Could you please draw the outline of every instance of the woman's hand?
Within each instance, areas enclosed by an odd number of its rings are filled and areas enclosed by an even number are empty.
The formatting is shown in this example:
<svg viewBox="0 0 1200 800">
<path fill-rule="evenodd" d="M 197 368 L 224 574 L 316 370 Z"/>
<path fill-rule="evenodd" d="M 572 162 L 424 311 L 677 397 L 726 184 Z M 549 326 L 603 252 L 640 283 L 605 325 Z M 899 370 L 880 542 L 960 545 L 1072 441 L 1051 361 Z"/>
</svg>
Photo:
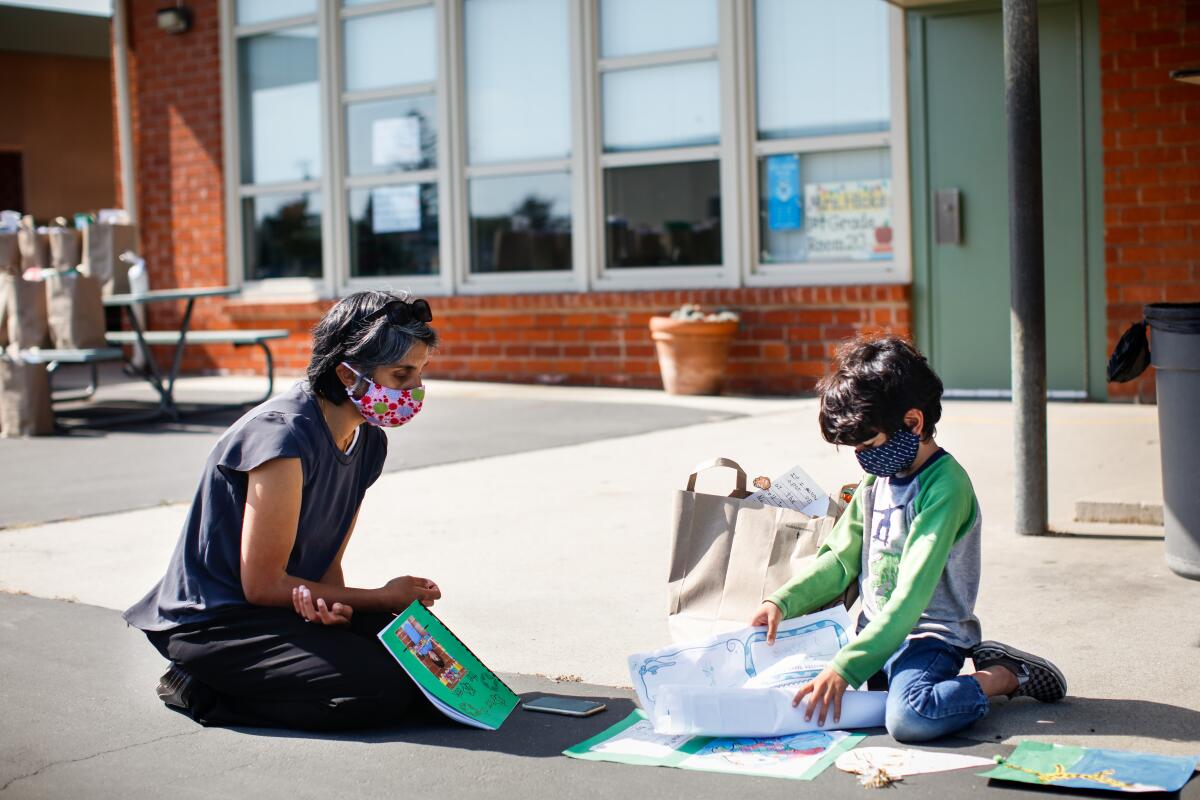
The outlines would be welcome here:
<svg viewBox="0 0 1200 800">
<path fill-rule="evenodd" d="M 425 578 L 413 576 L 402 576 L 391 580 L 379 591 L 387 598 L 389 609 L 394 613 L 400 612 L 414 601 L 418 601 L 424 606 L 432 606 L 436 600 L 441 598 L 441 590 L 434 581 Z"/>
<path fill-rule="evenodd" d="M 770 601 L 764 601 L 751 619 L 749 625 L 758 627 L 767 626 L 767 645 L 774 645 L 777 629 L 782 617 L 782 612 L 780 608 Z"/>
<path fill-rule="evenodd" d="M 328 607 L 323 598 L 318 598 L 314 603 L 311 592 L 307 586 L 301 585 L 292 589 L 292 601 L 294 610 L 307 622 L 315 622 L 326 625 L 342 625 L 349 624 L 352 618 L 353 610 L 349 605 L 338 602 L 333 603 L 332 607 Z"/>
<path fill-rule="evenodd" d="M 811 694 L 812 696 L 805 714 L 805 721 L 811 721 L 815 710 L 819 712 L 818 725 L 824 726 L 828 711 L 832 708 L 834 724 L 840 720 L 841 700 L 849 684 L 828 665 L 815 679 L 801 688 L 794 697 L 792 706 L 798 706 L 806 695 Z"/>
</svg>

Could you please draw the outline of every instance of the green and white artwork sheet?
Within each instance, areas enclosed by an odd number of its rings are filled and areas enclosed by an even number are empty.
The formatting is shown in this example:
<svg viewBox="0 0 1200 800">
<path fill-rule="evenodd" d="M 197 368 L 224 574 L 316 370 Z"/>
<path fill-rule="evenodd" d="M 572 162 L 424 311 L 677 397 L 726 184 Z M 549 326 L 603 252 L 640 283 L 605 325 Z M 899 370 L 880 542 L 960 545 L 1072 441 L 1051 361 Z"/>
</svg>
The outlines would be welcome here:
<svg viewBox="0 0 1200 800">
<path fill-rule="evenodd" d="M 468 725 L 489 730 L 497 730 L 515 707 L 520 698 L 489 669 L 428 609 L 415 601 L 378 634 L 378 638 L 431 702 L 447 717 Z"/>
<path fill-rule="evenodd" d="M 773 777 L 806 781 L 814 779 L 842 754 L 857 745 L 866 736 L 845 731 L 812 731 L 786 736 L 759 739 L 674 736 L 657 734 L 643 711 L 635 710 L 629 717 L 594 737 L 565 751 L 564 755 L 579 759 L 764 777 Z"/>
</svg>

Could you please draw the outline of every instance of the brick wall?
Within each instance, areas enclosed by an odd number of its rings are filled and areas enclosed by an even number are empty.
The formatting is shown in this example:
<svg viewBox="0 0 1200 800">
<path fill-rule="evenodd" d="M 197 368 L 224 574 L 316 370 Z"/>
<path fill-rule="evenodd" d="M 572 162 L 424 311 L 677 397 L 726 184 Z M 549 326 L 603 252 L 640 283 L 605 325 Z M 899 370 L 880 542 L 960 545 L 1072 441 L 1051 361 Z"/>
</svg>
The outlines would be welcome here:
<svg viewBox="0 0 1200 800">
<path fill-rule="evenodd" d="M 1101 47 L 1108 342 L 1110 350 L 1127 325 L 1141 318 L 1144 302 L 1200 300 L 1200 87 L 1170 80 L 1170 70 L 1200 67 L 1200 3 L 1195 0 L 1099 0 Z M 1154 399 L 1154 377 L 1152 369 L 1135 382 L 1109 385 L 1112 398 L 1145 401 Z"/>
<path fill-rule="evenodd" d="M 655 388 L 662 387 L 655 352 L 648 330 L 649 318 L 689 301 L 735 309 L 742 317 L 732 349 L 726 388 L 734 392 L 788 394 L 809 391 L 825 371 L 834 346 L 861 330 L 890 330 L 907 334 L 910 326 L 908 288 L 901 285 L 759 289 L 499 295 L 431 299 L 442 346 L 430 366 L 429 376 L 452 379 Z M 307 332 L 328 304 L 230 304 L 225 309 L 235 323 L 287 328 L 297 333 L 277 350 L 282 370 L 298 372 L 308 364 Z M 259 354 L 212 350 L 212 358 L 225 369 L 260 370 Z M 201 370 L 209 365 L 197 358 L 190 366 Z"/>
<path fill-rule="evenodd" d="M 194 28 L 186 35 L 169 35 L 157 29 L 155 13 L 164 4 L 158 0 L 130 0 L 129 23 L 131 103 L 142 248 L 153 288 L 226 284 L 225 248 L 219 36 L 217 0 L 193 0 L 189 4 L 194 12 Z M 180 310 L 168 305 L 150 306 L 153 325 L 170 325 Z M 213 317 L 220 304 L 205 303 L 198 307 L 200 323 L 219 324 Z"/>
</svg>

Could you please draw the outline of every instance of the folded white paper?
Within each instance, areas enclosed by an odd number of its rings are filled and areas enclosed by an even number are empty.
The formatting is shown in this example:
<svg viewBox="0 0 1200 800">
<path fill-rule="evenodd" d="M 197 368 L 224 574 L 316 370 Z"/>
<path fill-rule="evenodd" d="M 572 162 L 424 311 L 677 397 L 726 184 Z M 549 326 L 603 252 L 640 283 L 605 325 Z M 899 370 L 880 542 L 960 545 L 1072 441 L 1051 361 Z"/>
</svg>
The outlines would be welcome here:
<svg viewBox="0 0 1200 800">
<path fill-rule="evenodd" d="M 845 608 L 839 606 L 780 623 L 774 645 L 767 645 L 764 627 L 745 627 L 701 640 L 682 643 L 653 651 L 631 655 L 628 660 L 631 681 L 643 709 L 653 718 L 658 688 L 664 685 L 684 685 L 715 689 L 738 688 L 757 678 L 757 688 L 798 685 L 813 679 L 851 639 L 853 625 Z"/>
<path fill-rule="evenodd" d="M 660 685 L 651 719 L 656 733 L 670 735 L 693 735 L 755 738 L 781 736 L 816 730 L 842 730 L 883 726 L 887 692 L 847 691 L 843 696 L 839 721 L 834 722 L 832 710 L 828 712 L 824 726 L 819 725 L 817 713 L 812 720 L 805 720 L 807 699 L 800 706 L 792 707 L 795 688 L 742 688 L 722 689 L 710 687 L 681 685 Z"/>
</svg>

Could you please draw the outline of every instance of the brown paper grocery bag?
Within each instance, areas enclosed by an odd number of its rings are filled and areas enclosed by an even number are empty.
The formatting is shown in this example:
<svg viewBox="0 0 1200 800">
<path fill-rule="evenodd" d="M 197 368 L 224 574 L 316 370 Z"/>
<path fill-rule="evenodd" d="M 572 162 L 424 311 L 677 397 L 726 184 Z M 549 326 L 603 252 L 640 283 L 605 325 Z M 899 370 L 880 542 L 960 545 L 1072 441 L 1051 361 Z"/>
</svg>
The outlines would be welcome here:
<svg viewBox="0 0 1200 800">
<path fill-rule="evenodd" d="M 48 230 L 48 235 L 50 251 L 50 265 L 53 269 L 61 271 L 74 270 L 79 266 L 81 259 L 81 235 L 79 230 L 67 227 L 53 227 Z"/>
<path fill-rule="evenodd" d="M 48 326 L 53 347 L 60 349 L 81 349 L 100 348 L 105 346 L 105 316 L 99 281 L 95 278 L 74 271 L 50 273 L 44 282 L 45 286 Z"/>
<path fill-rule="evenodd" d="M 21 255 L 19 241 L 19 233 L 14 231 L 0 231 L 0 274 L 21 274 Z"/>
<path fill-rule="evenodd" d="M 763 600 L 798 573 L 813 558 L 833 527 L 841 506 L 831 502 L 832 516 L 810 517 L 800 512 L 747 500 L 746 474 L 736 462 L 721 458 L 697 466 L 689 478 L 686 489 L 675 494 L 668 593 L 669 597 L 668 624 L 675 641 L 703 638 L 728 628 L 746 625 Z M 713 467 L 728 467 L 736 472 L 736 486 L 728 497 L 695 492 L 698 473 Z M 856 586 L 847 594 L 830 602 L 851 604 L 856 595 Z"/>
<path fill-rule="evenodd" d="M 54 431 L 54 419 L 51 401 L 49 378 L 46 365 L 41 363 L 31 363 L 0 353 L 0 435 L 7 438 L 36 435 L 51 435 Z"/>
<path fill-rule="evenodd" d="M 99 279 L 103 296 L 129 293 L 128 272 L 129 265 L 118 258 L 122 253 L 129 250 L 137 250 L 137 228 L 133 225 L 96 224 L 88 225 L 83 232 L 83 258 L 80 271 Z"/>
<path fill-rule="evenodd" d="M 18 240 L 21 257 L 21 272 L 32 268 L 45 269 L 50 267 L 50 252 L 49 237 L 45 230 L 40 231 L 35 227 L 32 217 L 25 216 L 18 232 Z"/>
<path fill-rule="evenodd" d="M 45 287 L 42 281 L 27 281 L 20 277 L 9 275 L 0 275 L 0 292 L 5 298 L 6 331 L 9 344 L 15 345 L 19 349 L 49 346 L 50 342 Z"/>
</svg>

